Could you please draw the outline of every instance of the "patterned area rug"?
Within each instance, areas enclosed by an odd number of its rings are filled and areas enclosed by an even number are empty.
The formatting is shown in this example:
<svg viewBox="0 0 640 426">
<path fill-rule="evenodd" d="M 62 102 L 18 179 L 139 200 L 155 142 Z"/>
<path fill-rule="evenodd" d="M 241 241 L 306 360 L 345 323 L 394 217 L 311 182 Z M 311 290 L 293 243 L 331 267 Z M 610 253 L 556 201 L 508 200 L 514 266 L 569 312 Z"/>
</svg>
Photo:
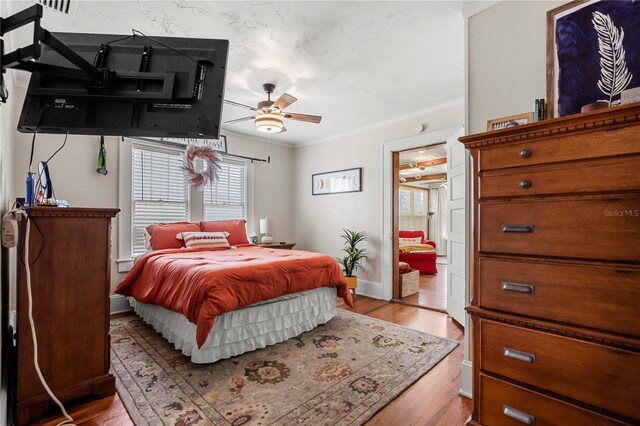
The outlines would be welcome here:
<svg viewBox="0 0 640 426">
<path fill-rule="evenodd" d="M 338 310 L 338 315 L 326 324 L 283 343 L 211 364 L 194 364 L 139 318 L 131 316 L 111 320 L 112 372 L 116 375 L 118 393 L 135 424 L 139 426 L 148 425 L 361 425 L 439 362 L 457 346 L 458 342 L 434 336 L 350 312 Z"/>
</svg>

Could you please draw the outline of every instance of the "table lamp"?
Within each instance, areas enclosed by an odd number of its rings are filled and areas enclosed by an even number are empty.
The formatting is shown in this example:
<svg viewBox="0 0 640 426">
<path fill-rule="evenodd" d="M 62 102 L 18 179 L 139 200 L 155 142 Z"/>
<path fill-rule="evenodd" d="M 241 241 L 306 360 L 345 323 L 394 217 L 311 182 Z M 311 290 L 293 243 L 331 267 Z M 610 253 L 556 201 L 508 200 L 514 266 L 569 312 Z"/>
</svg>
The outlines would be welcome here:
<svg viewBox="0 0 640 426">
<path fill-rule="evenodd" d="M 272 220 L 267 217 L 263 219 L 260 219 L 260 233 L 263 234 L 261 241 L 264 244 L 271 244 L 273 241 L 273 237 L 269 236 L 271 225 L 271 221 Z"/>
</svg>

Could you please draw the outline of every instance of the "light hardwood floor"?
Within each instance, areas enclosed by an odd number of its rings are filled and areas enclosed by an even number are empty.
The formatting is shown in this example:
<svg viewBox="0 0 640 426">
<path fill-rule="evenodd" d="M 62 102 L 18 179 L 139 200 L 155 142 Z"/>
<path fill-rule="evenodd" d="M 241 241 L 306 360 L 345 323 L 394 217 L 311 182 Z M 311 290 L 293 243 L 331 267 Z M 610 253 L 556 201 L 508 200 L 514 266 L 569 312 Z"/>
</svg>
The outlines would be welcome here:
<svg viewBox="0 0 640 426">
<path fill-rule="evenodd" d="M 413 305 L 417 305 L 436 310 L 446 312 L 447 300 L 447 264 L 437 264 L 438 274 L 434 275 L 425 274 L 421 274 L 419 280 L 419 292 L 399 299 L 399 301 Z"/>
<path fill-rule="evenodd" d="M 460 368 L 463 358 L 463 329 L 445 314 L 402 304 L 392 303 L 360 296 L 356 299 L 355 308 L 349 308 L 339 299 L 338 307 L 405 326 L 439 336 L 457 340 L 461 344 L 436 366 L 375 415 L 367 424 L 371 425 L 392 425 L 396 426 L 423 425 L 463 425 L 472 412 L 471 400 L 459 396 L 460 382 Z M 133 425 L 118 395 L 96 401 L 82 402 L 70 407 L 70 414 L 78 426 L 92 426 L 105 425 L 124 426 Z M 59 416 L 54 416 L 39 424 L 49 426 L 53 426 L 63 419 Z"/>
</svg>

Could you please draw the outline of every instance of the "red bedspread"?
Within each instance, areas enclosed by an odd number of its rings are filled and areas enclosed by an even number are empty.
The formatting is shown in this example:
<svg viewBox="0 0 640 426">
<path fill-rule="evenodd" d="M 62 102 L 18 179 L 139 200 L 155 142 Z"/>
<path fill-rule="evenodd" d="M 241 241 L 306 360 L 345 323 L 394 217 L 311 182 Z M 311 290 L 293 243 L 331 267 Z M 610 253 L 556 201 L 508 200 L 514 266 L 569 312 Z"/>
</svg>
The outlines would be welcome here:
<svg viewBox="0 0 640 426">
<path fill-rule="evenodd" d="M 114 291 L 119 294 L 134 297 L 138 302 L 155 304 L 184 315 L 197 326 L 196 339 L 199 348 L 204 344 L 217 316 L 251 304 L 288 294 L 329 286 L 338 286 L 338 294 L 349 306 L 353 306 L 351 294 L 347 289 L 345 280 L 340 267 L 334 259 L 326 255 L 296 250 L 276 250 L 250 246 L 231 250 L 195 250 L 173 249 L 153 251 L 143 256 L 134 266 L 126 277 Z"/>
</svg>

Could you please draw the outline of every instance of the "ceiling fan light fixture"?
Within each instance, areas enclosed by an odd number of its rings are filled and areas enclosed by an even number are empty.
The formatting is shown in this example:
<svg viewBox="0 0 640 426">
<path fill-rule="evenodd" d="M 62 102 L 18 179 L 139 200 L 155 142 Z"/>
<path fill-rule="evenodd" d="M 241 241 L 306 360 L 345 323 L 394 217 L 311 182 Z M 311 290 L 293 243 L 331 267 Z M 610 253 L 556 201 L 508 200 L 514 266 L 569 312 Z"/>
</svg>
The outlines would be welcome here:
<svg viewBox="0 0 640 426">
<path fill-rule="evenodd" d="M 283 121 L 280 115 L 267 113 L 266 114 L 262 114 L 256 117 L 255 122 L 256 129 L 261 132 L 266 133 L 280 133 L 284 126 Z"/>
</svg>

